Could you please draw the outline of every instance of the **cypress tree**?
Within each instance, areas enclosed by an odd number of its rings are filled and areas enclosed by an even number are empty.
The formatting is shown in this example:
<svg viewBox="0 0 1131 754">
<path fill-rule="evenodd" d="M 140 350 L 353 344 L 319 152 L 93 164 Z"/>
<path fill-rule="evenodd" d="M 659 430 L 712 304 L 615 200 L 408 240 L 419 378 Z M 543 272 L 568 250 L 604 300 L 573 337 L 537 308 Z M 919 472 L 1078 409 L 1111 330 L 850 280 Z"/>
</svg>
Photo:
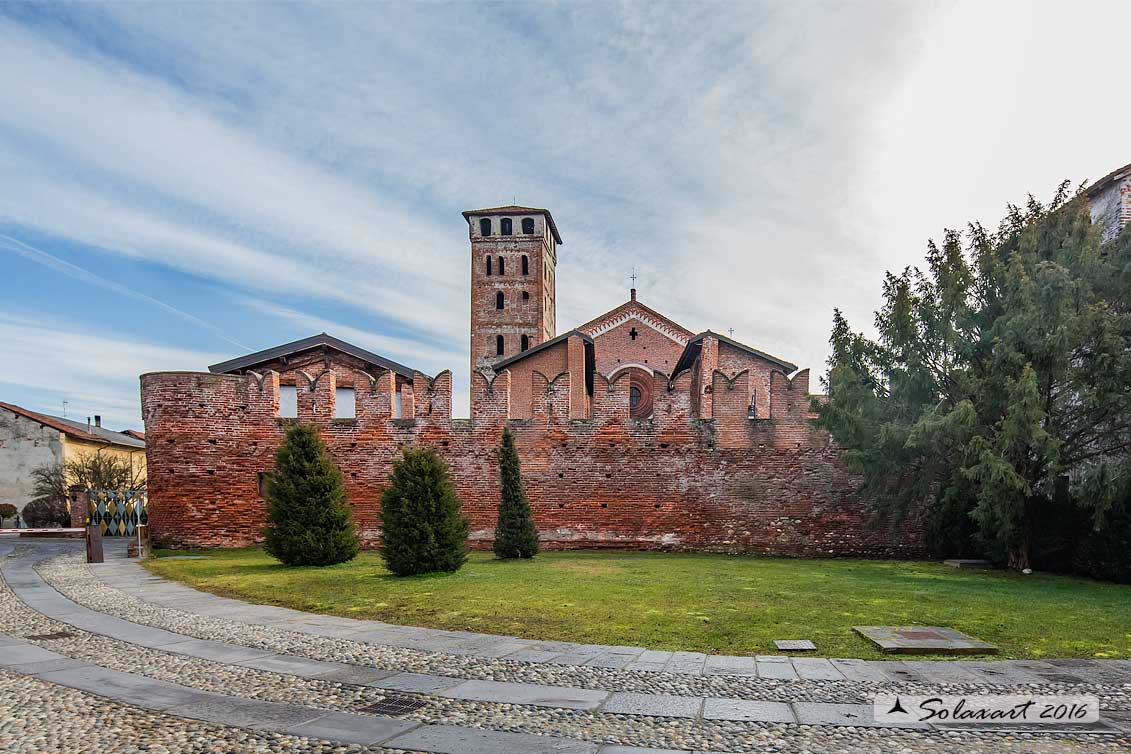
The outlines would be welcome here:
<svg viewBox="0 0 1131 754">
<path fill-rule="evenodd" d="M 436 572 L 455 572 L 462 566 L 467 557 L 466 542 L 469 523 L 461 516 L 461 504 L 454 490 L 446 463 L 431 449 L 406 449 L 402 458 L 394 462 L 389 484 L 382 495 L 381 509 L 383 538 L 382 557 L 389 571 L 399 576 Z"/>
<path fill-rule="evenodd" d="M 331 565 L 352 560 L 358 552 L 358 540 L 349 505 L 344 491 L 341 471 L 335 466 L 314 425 L 299 424 L 289 429 L 276 455 L 275 470 L 266 480 L 267 522 L 264 545 L 266 552 L 287 565 Z"/>
<path fill-rule="evenodd" d="M 531 558 L 539 552 L 539 540 L 531 509 L 526 497 L 522 481 L 520 463 L 513 436 L 505 427 L 499 458 L 501 481 L 501 493 L 493 548 L 497 558 Z"/>
</svg>

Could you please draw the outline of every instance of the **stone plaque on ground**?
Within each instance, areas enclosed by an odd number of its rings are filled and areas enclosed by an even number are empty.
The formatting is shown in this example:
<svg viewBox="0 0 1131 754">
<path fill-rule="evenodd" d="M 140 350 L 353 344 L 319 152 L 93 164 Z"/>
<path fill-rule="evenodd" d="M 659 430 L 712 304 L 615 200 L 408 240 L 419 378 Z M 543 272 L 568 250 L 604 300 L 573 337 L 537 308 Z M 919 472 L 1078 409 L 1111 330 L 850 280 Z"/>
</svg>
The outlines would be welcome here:
<svg viewBox="0 0 1131 754">
<path fill-rule="evenodd" d="M 816 651 L 816 646 L 811 640 L 775 640 L 773 642 L 778 650 L 787 651 Z"/>
<path fill-rule="evenodd" d="M 882 651 L 900 654 L 940 654 L 953 655 L 976 654 L 994 654 L 998 652 L 997 647 L 969 636 L 949 627 L 919 626 L 856 626 L 853 630 L 875 643 Z"/>
</svg>

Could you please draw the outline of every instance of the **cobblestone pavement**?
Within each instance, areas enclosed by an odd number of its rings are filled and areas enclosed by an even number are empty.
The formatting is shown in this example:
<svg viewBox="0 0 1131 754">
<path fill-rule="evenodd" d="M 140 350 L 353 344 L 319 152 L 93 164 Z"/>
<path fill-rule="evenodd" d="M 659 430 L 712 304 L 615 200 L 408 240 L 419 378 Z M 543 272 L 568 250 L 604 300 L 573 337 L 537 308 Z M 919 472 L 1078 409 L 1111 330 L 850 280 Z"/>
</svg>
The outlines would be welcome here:
<svg viewBox="0 0 1131 754">
<path fill-rule="evenodd" d="M 0 541 L 0 667 L 0 751 L 298 751 L 361 751 L 374 745 L 431 752 L 639 752 L 663 750 L 737 752 L 1131 752 L 1131 666 L 1127 663 L 829 663 L 849 671 L 821 678 L 785 677 L 798 665 L 783 658 L 765 658 L 731 673 L 705 658 L 697 672 L 678 673 L 665 656 L 664 671 L 563 664 L 580 645 L 523 641 L 509 652 L 531 660 L 492 657 L 505 638 L 400 628 L 257 607 L 202 594 L 148 575 L 131 561 L 88 567 L 68 543 Z M 936 693 L 1003 692 L 1098 694 L 1104 707 L 1105 732 L 984 732 L 876 727 L 863 700 L 876 691 L 914 693 L 930 690 Z M 427 642 L 460 642 L 460 654 L 381 643 L 391 630 L 400 644 L 418 630 Z M 361 715 L 358 707 L 389 701 L 407 702 L 411 710 Z M 782 665 L 777 677 L 758 677 L 763 665 Z M 997 665 L 1000 675 L 972 674 L 972 668 Z"/>
</svg>

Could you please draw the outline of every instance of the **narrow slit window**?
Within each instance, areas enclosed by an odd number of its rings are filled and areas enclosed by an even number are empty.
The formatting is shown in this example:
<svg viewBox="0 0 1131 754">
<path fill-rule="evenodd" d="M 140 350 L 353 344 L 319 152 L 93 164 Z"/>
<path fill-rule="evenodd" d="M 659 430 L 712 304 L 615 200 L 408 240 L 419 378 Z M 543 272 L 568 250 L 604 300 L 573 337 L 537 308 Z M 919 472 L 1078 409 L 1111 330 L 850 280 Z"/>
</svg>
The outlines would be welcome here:
<svg viewBox="0 0 1131 754">
<path fill-rule="evenodd" d="M 500 233 L 503 235 L 512 235 L 513 232 L 512 221 L 510 218 L 503 218 L 500 222 Z"/>
<path fill-rule="evenodd" d="M 504 336 L 500 335 L 496 335 L 496 354 L 500 356 L 504 355 Z"/>
<path fill-rule="evenodd" d="M 520 344 L 521 351 L 526 351 L 529 347 L 529 336 L 524 334 L 521 337 L 521 346 Z"/>
<path fill-rule="evenodd" d="M 496 309 L 500 310 L 504 309 L 504 305 L 505 303 L 504 299 L 504 295 L 501 291 L 496 294 L 495 305 Z"/>
<path fill-rule="evenodd" d="M 278 416 L 282 418 L 297 418 L 298 414 L 297 405 L 297 388 L 293 385 L 281 385 L 280 387 Z"/>
<path fill-rule="evenodd" d="M 521 271 L 522 275 L 529 275 L 529 259 L 527 255 L 522 255 L 521 260 Z"/>
<path fill-rule="evenodd" d="M 522 221 L 522 232 L 525 234 L 535 234 L 535 224 L 533 218 L 524 218 Z"/>
<path fill-rule="evenodd" d="M 481 218 L 479 222 L 481 236 L 492 236 L 492 224 L 490 218 Z"/>
<path fill-rule="evenodd" d="M 530 298 L 529 291 L 523 291 L 522 294 L 522 298 L 524 301 L 529 299 Z"/>
<path fill-rule="evenodd" d="M 339 387 L 335 389 L 335 403 L 334 418 L 351 419 L 356 418 L 356 393 L 354 388 L 350 387 Z"/>
<path fill-rule="evenodd" d="M 491 256 L 486 256 L 486 275 L 490 277 L 493 273 L 493 261 Z"/>
<path fill-rule="evenodd" d="M 505 274 L 505 262 L 504 257 L 500 256 L 497 261 L 498 261 L 498 274 L 501 276 Z"/>
</svg>

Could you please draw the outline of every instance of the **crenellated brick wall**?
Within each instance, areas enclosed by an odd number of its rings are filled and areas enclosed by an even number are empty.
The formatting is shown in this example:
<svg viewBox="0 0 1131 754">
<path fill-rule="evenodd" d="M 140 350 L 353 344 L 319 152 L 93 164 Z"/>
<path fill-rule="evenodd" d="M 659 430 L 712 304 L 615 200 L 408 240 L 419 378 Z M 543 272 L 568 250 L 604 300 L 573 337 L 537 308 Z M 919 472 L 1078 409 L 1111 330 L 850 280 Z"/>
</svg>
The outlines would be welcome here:
<svg viewBox="0 0 1131 754">
<path fill-rule="evenodd" d="M 825 434 L 809 421 L 808 370 L 792 377 L 756 364 L 739 363 L 715 342 L 695 366 L 672 378 L 656 373 L 651 419 L 629 420 L 629 379 L 595 374 L 592 397 L 586 394 L 583 374 L 568 370 L 550 377 L 537 370 L 524 372 L 522 389 L 514 388 L 512 372 L 473 374 L 471 420 L 451 419 L 451 374 L 445 371 L 431 380 L 419 372 L 401 391 L 411 396 L 400 420 L 391 417 L 394 376 L 293 364 L 282 374 L 152 373 L 141 377 L 149 472 L 149 514 L 154 537 L 160 544 L 180 546 L 238 546 L 258 542 L 264 521 L 264 504 L 259 491 L 260 475 L 273 469 L 273 456 L 291 420 L 277 418 L 279 382 L 299 384 L 299 420 L 317 424 L 343 474 L 362 538 L 370 547 L 380 542 L 380 495 L 394 460 L 406 446 L 434 447 L 450 465 L 476 547 L 490 545 L 499 493 L 497 453 L 504 425 L 515 433 L 526 487 L 543 540 L 549 547 L 636 547 L 814 556 L 913 556 L 922 554 L 920 531 L 911 523 L 897 530 L 875 528 L 850 476 Z M 356 419 L 333 419 L 334 386 L 346 383 L 356 388 Z M 749 397 L 763 387 L 767 396 L 756 418 L 749 418 Z M 511 402 L 517 397 L 526 402 L 520 411 Z"/>
</svg>

